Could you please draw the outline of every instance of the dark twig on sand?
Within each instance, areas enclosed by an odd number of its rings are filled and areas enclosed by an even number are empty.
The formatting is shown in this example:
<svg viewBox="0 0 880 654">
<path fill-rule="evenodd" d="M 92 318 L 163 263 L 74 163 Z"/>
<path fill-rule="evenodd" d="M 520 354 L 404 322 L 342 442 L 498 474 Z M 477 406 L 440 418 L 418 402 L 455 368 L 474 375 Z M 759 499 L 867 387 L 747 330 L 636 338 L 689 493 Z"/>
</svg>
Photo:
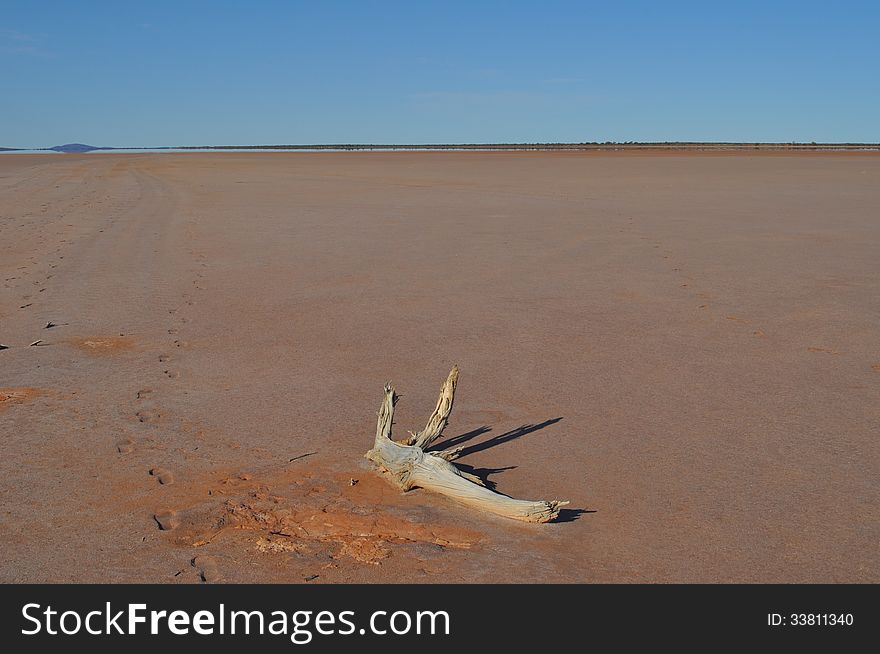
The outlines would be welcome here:
<svg viewBox="0 0 880 654">
<path fill-rule="evenodd" d="M 316 450 L 315 452 L 311 452 L 299 455 L 289 459 L 289 462 L 291 462 L 307 457 L 317 454 Z"/>
</svg>

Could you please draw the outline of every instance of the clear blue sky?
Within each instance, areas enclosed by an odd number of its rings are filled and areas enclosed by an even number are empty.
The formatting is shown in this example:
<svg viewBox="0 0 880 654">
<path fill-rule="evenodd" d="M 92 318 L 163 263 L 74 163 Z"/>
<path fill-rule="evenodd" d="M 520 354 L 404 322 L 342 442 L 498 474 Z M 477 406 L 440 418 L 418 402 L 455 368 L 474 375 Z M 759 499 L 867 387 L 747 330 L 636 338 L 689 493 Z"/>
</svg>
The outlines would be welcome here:
<svg viewBox="0 0 880 654">
<path fill-rule="evenodd" d="M 640 140 L 825 141 L 880 141 L 880 1 L 764 1 L 638 2 L 451 2 L 285 2 L 83 1 L 53 2 L 0 0 L 0 147 L 48 146 L 70 142 L 118 146 L 225 144 L 502 142 Z"/>
</svg>

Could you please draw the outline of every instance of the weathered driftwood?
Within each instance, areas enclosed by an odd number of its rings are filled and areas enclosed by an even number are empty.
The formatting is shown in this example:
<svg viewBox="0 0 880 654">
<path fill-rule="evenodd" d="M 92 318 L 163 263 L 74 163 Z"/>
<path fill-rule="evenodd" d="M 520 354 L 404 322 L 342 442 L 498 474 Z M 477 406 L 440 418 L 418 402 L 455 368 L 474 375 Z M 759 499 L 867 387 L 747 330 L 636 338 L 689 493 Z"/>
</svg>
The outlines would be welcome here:
<svg viewBox="0 0 880 654">
<path fill-rule="evenodd" d="M 427 451 L 429 447 L 442 435 L 452 409 L 459 372 L 457 366 L 452 369 L 441 390 L 437 405 L 423 430 L 412 434 L 402 442 L 395 442 L 391 437 L 394 409 L 398 397 L 390 383 L 384 386 L 384 397 L 378 413 L 377 429 L 374 447 L 364 456 L 380 466 L 403 491 L 417 487 L 443 494 L 455 500 L 498 515 L 529 522 L 548 522 L 558 517 L 561 507 L 568 505 L 568 501 L 533 501 L 519 500 L 494 492 L 485 486 L 479 477 L 465 472 L 452 463 L 464 448 Z"/>
</svg>

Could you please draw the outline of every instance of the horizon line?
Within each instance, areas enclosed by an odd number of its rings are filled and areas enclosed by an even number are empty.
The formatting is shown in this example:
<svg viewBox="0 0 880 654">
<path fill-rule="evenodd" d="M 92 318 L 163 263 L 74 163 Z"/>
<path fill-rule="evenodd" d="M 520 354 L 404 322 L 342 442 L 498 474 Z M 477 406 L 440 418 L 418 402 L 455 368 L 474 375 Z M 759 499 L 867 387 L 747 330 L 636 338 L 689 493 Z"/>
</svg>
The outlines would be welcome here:
<svg viewBox="0 0 880 654">
<path fill-rule="evenodd" d="M 193 145 L 153 146 L 96 146 L 80 143 L 70 143 L 46 147 L 0 147 L 0 151 L 59 151 L 69 146 L 90 150 L 161 150 L 178 149 L 182 150 L 277 149 L 299 150 L 316 149 L 364 150 L 375 149 L 573 149 L 598 149 L 612 147 L 646 148 L 671 147 L 786 148 L 845 148 L 856 149 L 880 147 L 880 142 L 758 141 L 590 141 L 576 142 L 533 141 L 527 142 L 415 143 L 323 143 L 303 144 Z"/>
</svg>

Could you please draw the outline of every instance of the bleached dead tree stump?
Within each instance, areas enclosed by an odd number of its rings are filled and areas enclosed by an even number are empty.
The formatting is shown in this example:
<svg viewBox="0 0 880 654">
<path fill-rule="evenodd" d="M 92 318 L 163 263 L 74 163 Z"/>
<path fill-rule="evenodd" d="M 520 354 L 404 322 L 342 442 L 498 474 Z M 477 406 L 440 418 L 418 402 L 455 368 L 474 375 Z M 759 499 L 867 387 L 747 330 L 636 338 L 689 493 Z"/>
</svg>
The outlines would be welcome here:
<svg viewBox="0 0 880 654">
<path fill-rule="evenodd" d="M 439 438 L 447 424 L 452 409 L 459 371 L 455 365 L 442 387 L 437 405 L 425 428 L 401 442 L 394 441 L 391 437 L 394 409 L 398 397 L 390 383 L 384 386 L 384 397 L 378 413 L 377 431 L 373 448 L 364 455 L 389 475 L 395 484 L 405 491 L 418 487 L 445 495 L 457 501 L 501 516 L 529 522 L 548 522 L 558 517 L 561 507 L 568 505 L 568 501 L 533 501 L 519 500 L 494 492 L 485 486 L 480 478 L 463 471 L 451 462 L 462 453 L 463 447 L 439 451 L 426 449 Z"/>
</svg>

